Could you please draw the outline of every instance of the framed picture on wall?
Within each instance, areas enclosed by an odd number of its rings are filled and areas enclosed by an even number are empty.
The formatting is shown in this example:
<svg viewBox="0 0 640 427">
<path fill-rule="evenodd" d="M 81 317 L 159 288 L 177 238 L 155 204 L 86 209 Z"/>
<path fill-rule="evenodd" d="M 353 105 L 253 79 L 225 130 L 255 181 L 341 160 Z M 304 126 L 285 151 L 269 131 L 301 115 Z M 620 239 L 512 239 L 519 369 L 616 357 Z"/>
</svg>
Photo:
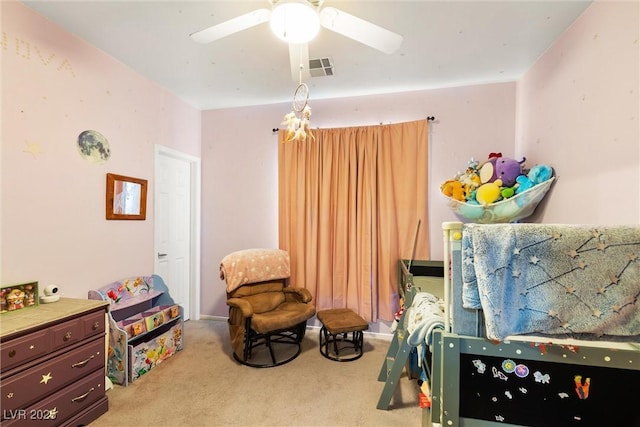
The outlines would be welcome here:
<svg viewBox="0 0 640 427">
<path fill-rule="evenodd" d="M 147 180 L 107 173 L 106 186 L 106 220 L 146 220 Z"/>
</svg>

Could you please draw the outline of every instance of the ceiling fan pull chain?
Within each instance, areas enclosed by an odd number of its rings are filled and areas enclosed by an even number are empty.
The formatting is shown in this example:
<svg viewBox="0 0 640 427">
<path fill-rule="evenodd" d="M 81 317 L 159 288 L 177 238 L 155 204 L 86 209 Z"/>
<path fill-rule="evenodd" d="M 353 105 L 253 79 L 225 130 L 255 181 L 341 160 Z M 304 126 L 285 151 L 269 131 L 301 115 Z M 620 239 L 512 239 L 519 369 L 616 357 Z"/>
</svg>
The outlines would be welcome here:
<svg viewBox="0 0 640 427">
<path fill-rule="evenodd" d="M 304 68 L 304 65 L 300 60 L 299 65 L 299 85 L 303 84 L 302 83 L 302 72 Z M 299 54 L 299 58 L 302 58 L 302 45 L 300 45 L 298 46 Z"/>
</svg>

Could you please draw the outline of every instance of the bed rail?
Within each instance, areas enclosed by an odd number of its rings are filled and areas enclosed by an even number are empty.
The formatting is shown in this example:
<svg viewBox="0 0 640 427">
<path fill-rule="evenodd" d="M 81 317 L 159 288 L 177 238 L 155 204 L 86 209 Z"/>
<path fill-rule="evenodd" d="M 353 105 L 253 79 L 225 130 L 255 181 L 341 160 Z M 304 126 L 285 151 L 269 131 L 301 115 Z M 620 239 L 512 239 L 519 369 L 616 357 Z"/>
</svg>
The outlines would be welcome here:
<svg viewBox="0 0 640 427">
<path fill-rule="evenodd" d="M 444 245 L 444 290 L 445 310 L 445 331 L 452 331 L 452 320 L 451 315 L 452 309 L 451 305 L 452 297 L 452 278 L 451 274 L 452 270 L 451 266 L 452 260 L 452 249 L 455 245 L 459 249 L 462 236 L 462 222 L 445 222 L 442 224 Z"/>
</svg>

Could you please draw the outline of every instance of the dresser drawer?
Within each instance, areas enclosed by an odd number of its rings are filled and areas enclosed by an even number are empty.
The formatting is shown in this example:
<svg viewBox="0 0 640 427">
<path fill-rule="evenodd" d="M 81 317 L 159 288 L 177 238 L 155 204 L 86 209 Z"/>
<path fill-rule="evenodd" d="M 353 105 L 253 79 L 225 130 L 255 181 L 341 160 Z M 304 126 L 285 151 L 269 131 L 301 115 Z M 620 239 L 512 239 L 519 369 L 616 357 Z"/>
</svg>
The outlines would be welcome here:
<svg viewBox="0 0 640 427">
<path fill-rule="evenodd" d="M 0 400 L 3 410 L 13 410 L 26 407 L 29 403 L 34 402 L 71 383 L 97 370 L 104 371 L 104 354 L 105 342 L 103 336 L 68 353 L 44 362 L 2 380 L 2 393 Z"/>
<path fill-rule="evenodd" d="M 104 334 L 106 330 L 106 319 L 104 310 L 96 313 L 88 314 L 82 318 L 84 330 L 84 336 L 88 337 L 99 334 Z"/>
<path fill-rule="evenodd" d="M 51 342 L 50 335 L 48 330 L 41 330 L 30 334 L 24 337 L 16 339 L 0 344 L 0 364 L 2 372 L 26 362 L 33 360 L 50 352 L 51 350 Z"/>
<path fill-rule="evenodd" d="M 105 331 L 105 319 L 104 312 L 84 315 L 85 316 L 50 327 L 53 337 L 53 350 L 59 349 L 80 341 L 86 338 Z"/>
<path fill-rule="evenodd" d="M 79 319 L 75 319 L 52 327 L 50 328 L 53 338 L 53 343 L 52 345 L 54 351 L 80 341 L 83 337 L 83 322 Z"/>
<path fill-rule="evenodd" d="M 39 402 L 23 410 L 21 409 L 11 411 L 3 409 L 3 416 L 8 419 L 2 423 L 3 427 L 14 426 L 33 426 L 40 427 L 61 425 L 64 421 L 87 408 L 105 396 L 104 384 L 105 378 L 103 370 L 98 370 L 81 380 L 68 386 Z"/>
</svg>

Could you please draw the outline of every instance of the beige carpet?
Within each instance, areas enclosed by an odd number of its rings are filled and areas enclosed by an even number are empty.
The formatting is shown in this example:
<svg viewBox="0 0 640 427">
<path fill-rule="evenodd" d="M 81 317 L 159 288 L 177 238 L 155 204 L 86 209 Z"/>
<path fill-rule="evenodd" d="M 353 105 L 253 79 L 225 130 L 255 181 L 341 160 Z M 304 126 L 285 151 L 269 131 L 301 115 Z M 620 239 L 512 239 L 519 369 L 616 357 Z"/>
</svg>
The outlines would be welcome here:
<svg viewBox="0 0 640 427">
<path fill-rule="evenodd" d="M 226 321 L 198 320 L 185 323 L 185 349 L 175 355 L 127 387 L 117 386 L 107 392 L 109 400 L 109 411 L 93 423 L 92 427 L 113 426 L 351 426 L 422 426 L 423 411 L 418 407 L 418 384 L 404 373 L 396 390 L 389 410 L 375 409 L 384 384 L 376 380 L 390 343 L 365 334 L 365 352 L 362 358 L 349 362 L 335 362 L 322 357 L 318 350 L 318 329 L 309 329 L 304 339 L 302 354 L 292 362 L 275 368 L 259 369 L 247 367 L 236 362 L 231 355 Z"/>
</svg>

